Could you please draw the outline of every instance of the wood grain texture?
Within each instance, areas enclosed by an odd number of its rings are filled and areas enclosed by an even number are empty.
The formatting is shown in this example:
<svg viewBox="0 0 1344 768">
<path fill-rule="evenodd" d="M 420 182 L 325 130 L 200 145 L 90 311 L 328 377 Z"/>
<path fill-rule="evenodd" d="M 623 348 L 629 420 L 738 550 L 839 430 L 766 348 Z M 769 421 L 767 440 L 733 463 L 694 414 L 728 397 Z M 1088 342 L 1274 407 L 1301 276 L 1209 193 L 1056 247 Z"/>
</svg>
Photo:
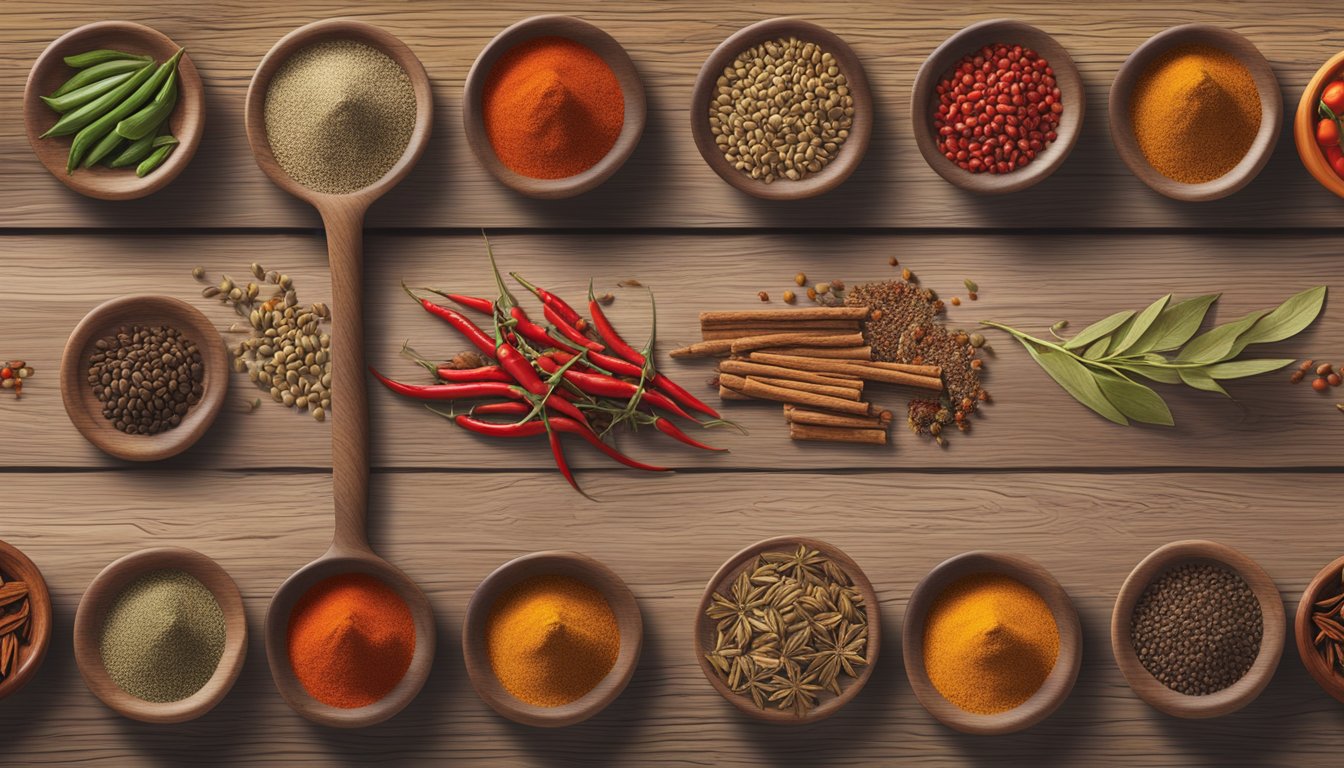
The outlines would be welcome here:
<svg viewBox="0 0 1344 768">
<path fill-rule="evenodd" d="M 140 725 L 113 717 L 81 684 L 68 646 L 78 595 L 105 563 L 146 545 L 188 545 L 220 561 L 242 589 L 251 627 L 259 627 L 271 593 L 293 568 L 327 543 L 331 476 L 325 473 L 132 471 L 64 475 L 8 473 L 5 487 L 25 504 L 5 511 L 6 538 L 29 553 L 48 576 L 56 609 L 53 649 L 37 681 L 0 705 L 7 722 L 7 764 L 224 764 L 245 766 L 458 762 L 518 766 L 865 765 L 1277 765 L 1330 764 L 1344 747 L 1339 704 L 1318 688 L 1295 659 L 1286 659 L 1262 696 L 1242 712 L 1210 722 L 1176 721 L 1157 713 L 1130 692 L 1109 653 L 1108 631 L 1111 606 L 1126 575 L 1147 552 L 1173 539 L 1204 535 L 1245 551 L 1270 573 L 1290 605 L 1320 567 L 1338 556 L 1344 521 L 1303 497 L 1338 498 L 1344 490 L 1339 473 L 1193 474 L 960 473 L 951 478 L 916 481 L 902 473 L 798 474 L 775 482 L 755 474 L 723 473 L 711 491 L 700 477 L 676 477 L 654 495 L 645 481 L 620 472 L 604 473 L 589 484 L 610 502 L 593 511 L 556 497 L 549 477 L 496 473 L 375 473 L 371 530 L 374 543 L 428 592 L 442 638 L 429 683 L 405 713 L 361 733 L 314 729 L 284 705 L 266 672 L 259 632 L 254 632 L 247 664 L 232 694 L 200 721 L 174 728 Z M 874 582 L 881 604 L 887 641 L 870 685 L 838 715 L 815 728 L 792 731 L 745 720 L 704 681 L 693 656 L 690 629 L 704 582 L 727 557 L 749 542 L 782 532 L 816 536 L 844 548 Z M 898 641 L 908 595 L 928 570 L 951 554 L 985 548 L 1031 555 L 1056 576 L 1078 607 L 1084 634 L 1083 665 L 1074 692 L 1059 711 L 1030 731 L 993 739 L 957 735 L 923 712 L 904 678 Z M 470 592 L 493 568 L 521 553 L 556 547 L 577 550 L 607 563 L 634 591 L 646 620 L 643 658 L 627 691 L 602 714 L 575 728 L 546 732 L 513 725 L 493 713 L 470 689 L 457 638 Z M 845 500 L 818 516 L 820 494 L 843 490 Z"/>
<path fill-rule="evenodd" d="M 1287 103 L 1292 103 L 1321 64 L 1342 46 L 1327 23 L 1337 6 L 1324 0 L 1286 4 L 1249 0 L 1175 5 L 1157 0 L 1113 3 L 1043 0 L 1026 8 L 1019 3 L 890 2 L 863 0 L 822 5 L 801 1 L 727 4 L 702 0 L 652 4 L 603 3 L 580 9 L 554 0 L 469 3 L 462 0 L 341 6 L 322 0 L 267 4 L 238 0 L 168 6 L 146 0 L 128 0 L 115 6 L 120 17 L 149 23 L 188 47 L 206 83 L 208 126 L 200 152 L 169 193 L 125 204 L 77 200 L 32 157 L 17 119 L 0 123 L 0 158 L 8 181 L 0 192 L 0 227 L 243 226 L 315 227 L 317 216 L 269 185 L 250 158 L 241 124 L 244 90 L 261 56 L 283 34 L 313 20 L 349 12 L 402 38 L 425 64 L 435 85 L 436 122 L 444 128 L 407 182 L 370 212 L 374 227 L 779 226 L 1048 227 L 1052 226 L 1241 227 L 1338 226 L 1338 201 L 1314 181 L 1297 160 L 1289 132 L 1284 132 L 1266 169 L 1252 186 L 1224 200 L 1193 207 L 1164 199 L 1132 176 L 1116 154 L 1108 136 L 1107 91 L 1123 59 L 1142 42 L 1166 27 L 1197 20 L 1226 26 L 1247 36 L 1273 64 Z M 687 111 L 695 74 L 712 49 L 735 30 L 767 16 L 799 14 L 842 36 L 862 58 L 874 91 L 878 122 L 865 162 L 845 185 L 823 198 L 792 203 L 759 202 L 725 185 L 701 159 L 689 135 Z M 629 162 L 598 191 L 567 201 L 533 201 L 508 191 L 478 166 L 460 132 L 461 90 L 472 60 L 496 33 L 523 17 L 548 12 L 574 13 L 612 34 L 630 53 L 646 86 L 650 117 L 645 135 Z M 1083 136 L 1066 164 L 1043 185 L 990 206 L 942 181 L 922 160 L 909 129 L 909 94 L 919 65 L 938 44 L 967 23 L 997 17 L 1016 17 L 1053 35 L 1074 57 L 1089 92 Z M 7 114 L 18 114 L 23 81 L 42 48 L 67 29 L 109 15 L 109 6 L 87 0 L 44 2 L 9 2 L 0 36 L 0 91 Z"/>
</svg>

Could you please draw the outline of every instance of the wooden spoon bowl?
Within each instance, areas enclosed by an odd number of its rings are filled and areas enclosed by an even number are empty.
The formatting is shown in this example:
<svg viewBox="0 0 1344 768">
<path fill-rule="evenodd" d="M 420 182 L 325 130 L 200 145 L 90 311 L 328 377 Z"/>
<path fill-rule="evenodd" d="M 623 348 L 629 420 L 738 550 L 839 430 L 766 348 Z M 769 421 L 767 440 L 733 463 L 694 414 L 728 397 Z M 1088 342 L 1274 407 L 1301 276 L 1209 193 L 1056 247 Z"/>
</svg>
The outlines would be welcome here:
<svg viewBox="0 0 1344 768">
<path fill-rule="evenodd" d="M 874 123 L 872 95 L 861 59 L 841 37 L 818 25 L 798 18 L 785 17 L 764 20 L 745 27 L 724 40 L 704 62 L 695 82 L 689 114 L 693 139 L 705 162 L 727 183 L 744 192 L 760 198 L 775 200 L 798 200 L 823 194 L 842 184 L 859 166 L 868 148 Z M 756 45 L 769 41 L 789 37 L 816 44 L 835 58 L 849 85 L 855 112 L 850 134 L 831 161 L 821 171 L 797 181 L 782 179 L 768 184 L 756 179 L 732 166 L 717 145 L 709 121 L 709 110 L 718 79 L 739 54 Z"/>
<path fill-rule="evenodd" d="M 1283 651 L 1285 620 L 1281 596 L 1273 581 L 1258 564 L 1239 551 L 1225 545 L 1203 540 L 1186 540 L 1173 542 L 1158 548 L 1139 563 L 1124 582 L 1113 609 L 1111 632 L 1112 649 L 1118 667 L 1136 694 L 1154 708 L 1171 716 L 1194 719 L 1219 717 L 1239 710 L 1255 699 L 1273 677 Z M 1190 563 L 1210 563 L 1231 569 L 1249 585 L 1259 602 L 1263 619 L 1263 633 L 1259 653 L 1248 672 L 1233 685 L 1211 694 L 1199 696 L 1182 694 L 1166 686 L 1149 673 L 1137 657 L 1131 638 L 1131 618 L 1138 600 L 1153 581 L 1172 569 Z"/>
<path fill-rule="evenodd" d="M 631 590 L 614 571 L 590 557 L 575 552 L 543 551 L 522 556 L 500 566 L 477 586 L 468 606 L 463 628 L 463 651 L 471 683 L 481 698 L 500 715 L 524 725 L 554 728 L 577 724 L 599 713 L 614 701 L 626 687 L 634 673 L 642 650 L 643 626 L 639 606 Z M 614 666 L 593 689 L 575 701 L 556 707 L 537 706 L 517 699 L 503 687 L 491 668 L 486 637 L 490 612 L 500 596 L 521 582 L 537 576 L 559 576 L 577 579 L 600 592 L 609 604 L 615 616 L 620 636 L 620 646 Z"/>
<path fill-rule="evenodd" d="M 526 196 L 545 199 L 556 199 L 576 196 L 597 187 L 614 174 L 632 154 L 640 139 L 646 123 L 646 98 L 641 78 L 627 52 L 610 34 L 587 22 L 567 15 L 539 15 L 518 22 L 499 33 L 479 54 L 466 78 L 463 102 L 463 123 L 468 143 L 479 163 L 506 186 Z M 486 131 L 483 104 L 485 87 L 491 71 L 502 56 L 519 45 L 534 39 L 549 36 L 561 37 L 580 43 L 600 56 L 615 74 L 624 99 L 624 118 L 622 128 L 613 146 L 599 162 L 579 174 L 559 179 L 540 179 L 519 174 L 502 163 L 496 154 Z"/>
<path fill-rule="evenodd" d="M 922 706 L 944 725 L 965 733 L 987 735 L 1002 735 L 1029 728 L 1052 714 L 1070 694 L 1076 681 L 1082 658 L 1082 633 L 1076 610 L 1069 596 L 1054 577 L 1042 565 L 1024 556 L 984 551 L 972 551 L 944 560 L 920 581 L 911 596 L 902 633 L 903 657 L 907 676 Z M 947 587 L 963 578 L 977 574 L 1000 574 L 1017 580 L 1040 595 L 1053 615 L 1059 635 L 1059 650 L 1055 665 L 1039 689 L 1026 701 L 1014 709 L 994 714 L 981 714 L 966 711 L 944 698 L 929 678 L 924 661 L 924 636 L 929 612 L 937 599 Z"/>
<path fill-rule="evenodd" d="M 73 330 L 63 351 L 60 376 L 60 388 L 65 409 L 73 424 L 90 443 L 112 456 L 130 461 L 156 461 L 179 454 L 195 444 L 213 424 L 225 401 L 229 386 L 230 371 L 228 354 L 220 333 L 202 313 L 183 301 L 168 296 L 136 295 L 112 299 L 96 307 Z M 102 414 L 102 407 L 87 379 L 90 359 L 99 340 L 116 334 L 121 327 L 133 325 L 174 327 L 197 346 L 202 357 L 204 390 L 199 402 L 191 408 L 178 426 L 153 435 L 132 435 L 121 431 Z"/>
<path fill-rule="evenodd" d="M 8 580 L 23 581 L 27 586 L 31 625 L 29 641 L 20 645 L 17 666 L 0 681 L 0 701 L 18 692 L 35 677 L 45 658 L 49 647 L 52 623 L 52 604 L 47 585 L 39 569 L 24 553 L 4 541 L 0 541 L 0 570 Z"/>
<path fill-rule="evenodd" d="M 142 550 L 125 556 L 104 567 L 85 592 L 77 609 L 74 632 L 76 662 L 87 687 L 112 710 L 126 717 L 148 723 L 180 723 L 198 718 L 213 709 L 230 691 L 242 669 L 247 647 L 247 624 L 241 595 L 234 581 L 218 563 L 200 552 L 176 547 L 162 547 Z M 225 647 L 214 673 L 202 688 L 184 700 L 162 703 L 146 701 L 123 690 L 112 679 L 104 666 L 100 650 L 100 641 L 107 613 L 126 587 L 146 573 L 164 569 L 180 570 L 199 580 L 213 595 L 223 613 L 226 627 Z"/>
<path fill-rule="evenodd" d="M 1310 675 L 1324 691 L 1339 701 L 1344 702 L 1344 674 L 1327 664 L 1326 659 L 1315 644 L 1315 637 L 1319 630 L 1312 619 L 1317 601 L 1339 594 L 1341 587 L 1340 577 L 1344 567 L 1344 557 L 1340 557 L 1324 568 L 1315 576 L 1303 593 L 1296 612 L 1294 623 L 1295 641 L 1299 657 Z"/>
<path fill-rule="evenodd" d="M 766 539 L 746 547 L 727 560 L 708 582 L 697 610 L 694 628 L 694 651 L 702 672 L 711 685 L 729 702 L 752 719 L 774 724 L 801 726 L 821 721 L 835 714 L 856 696 L 871 678 L 878 659 L 881 642 L 881 619 L 879 599 L 871 582 L 855 561 L 839 548 L 822 540 L 800 536 L 785 535 Z M 728 592 L 741 572 L 753 565 L 761 553 L 796 550 L 799 544 L 815 550 L 834 562 L 847 574 L 861 595 L 867 616 L 868 634 L 866 649 L 866 663 L 859 671 L 859 677 L 851 679 L 842 674 L 841 694 L 836 696 L 826 692 L 816 706 L 800 718 L 788 710 L 758 708 L 752 698 L 732 691 L 704 656 L 714 648 L 716 636 L 716 622 L 706 615 L 714 594 Z"/>
<path fill-rule="evenodd" d="M 1344 52 L 1340 52 L 1329 59 L 1315 74 L 1304 89 L 1294 117 L 1294 140 L 1299 157 L 1310 174 L 1323 186 L 1338 196 L 1344 197 L 1344 179 L 1339 176 L 1330 165 L 1322 148 L 1315 140 L 1318 105 L 1325 87 L 1344 70 Z"/>
<path fill-rule="evenodd" d="M 994 19 L 971 24 L 946 40 L 921 65 L 912 91 L 911 104 L 912 127 L 918 148 L 928 165 L 947 181 L 962 189 L 981 194 L 1003 194 L 1023 190 L 1044 180 L 1062 165 L 1071 152 L 1080 134 L 1086 106 L 1086 96 L 1082 78 L 1068 51 L 1047 33 L 1026 23 L 1008 19 Z M 963 169 L 945 156 L 939 148 L 934 119 L 939 103 L 938 84 L 963 57 L 985 46 L 996 44 L 1018 45 L 1035 50 L 1053 69 L 1063 108 L 1056 133 L 1058 137 L 1025 166 L 1005 174 L 973 173 Z"/>
<path fill-rule="evenodd" d="M 1195 202 L 1219 199 L 1235 193 L 1253 180 L 1267 163 L 1277 142 L 1281 127 L 1283 108 L 1281 91 L 1272 67 L 1252 42 L 1236 32 L 1210 24 L 1188 24 L 1170 28 L 1153 36 L 1133 52 L 1122 65 L 1111 88 L 1109 99 L 1110 135 L 1120 157 L 1139 179 L 1156 191 L 1172 199 Z M 1198 184 L 1180 182 L 1161 173 L 1150 164 L 1140 148 L 1130 120 L 1131 101 L 1136 84 L 1149 65 L 1173 48 L 1192 44 L 1212 46 L 1232 54 L 1248 69 L 1255 83 L 1261 103 L 1261 119 L 1258 132 L 1246 154 L 1241 161 L 1222 177 Z"/>
<path fill-rule="evenodd" d="M 157 65 L 172 57 L 181 46 L 163 34 L 147 26 L 127 21 L 101 21 L 78 27 L 52 42 L 39 57 L 30 71 L 24 91 L 24 122 L 29 141 L 39 160 L 55 178 L 81 194 L 105 200 L 125 200 L 143 197 L 161 189 L 177 177 L 193 158 L 202 137 L 205 116 L 203 83 L 189 52 L 184 53 L 178 64 L 179 100 L 169 119 L 170 133 L 180 141 L 162 165 L 144 177 L 137 177 L 134 167 L 112 169 L 101 164 L 67 173 L 66 167 L 72 136 L 40 138 L 60 117 L 40 99 L 52 93 L 76 72 L 64 63 L 64 57 L 98 49 L 110 49 L 151 56 Z"/>
</svg>

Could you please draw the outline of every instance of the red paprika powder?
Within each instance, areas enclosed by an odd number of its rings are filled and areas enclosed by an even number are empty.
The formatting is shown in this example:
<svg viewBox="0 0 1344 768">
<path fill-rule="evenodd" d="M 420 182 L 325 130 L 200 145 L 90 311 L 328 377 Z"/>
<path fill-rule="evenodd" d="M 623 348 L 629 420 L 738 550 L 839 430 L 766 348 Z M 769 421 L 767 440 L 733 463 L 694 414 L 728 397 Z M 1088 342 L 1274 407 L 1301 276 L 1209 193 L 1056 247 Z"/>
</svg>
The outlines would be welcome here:
<svg viewBox="0 0 1344 768">
<path fill-rule="evenodd" d="M 342 708 L 355 708 L 369 705 L 383 698 L 398 684 L 410 666 L 415 647 L 416 633 L 410 609 L 396 592 L 380 580 L 367 574 L 351 573 L 328 578 L 311 587 L 296 603 L 289 620 L 287 646 L 290 663 L 300 683 L 313 698 L 330 706 Z"/>
<path fill-rule="evenodd" d="M 624 96 L 612 68 L 596 52 L 572 40 L 553 36 L 534 39 L 509 50 L 495 63 L 486 80 L 483 98 L 484 126 L 497 157 L 508 168 L 521 175 L 542 179 L 559 179 L 579 174 L 599 162 L 611 150 L 624 125 Z"/>
</svg>

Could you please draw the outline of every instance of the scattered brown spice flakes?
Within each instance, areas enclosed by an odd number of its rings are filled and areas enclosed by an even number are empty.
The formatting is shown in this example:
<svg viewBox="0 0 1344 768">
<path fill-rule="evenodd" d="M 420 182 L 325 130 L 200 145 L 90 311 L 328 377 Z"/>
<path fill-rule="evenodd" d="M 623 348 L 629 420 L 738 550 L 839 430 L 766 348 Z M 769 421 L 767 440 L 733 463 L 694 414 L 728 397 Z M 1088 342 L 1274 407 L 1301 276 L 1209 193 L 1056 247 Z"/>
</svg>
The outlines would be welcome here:
<svg viewBox="0 0 1344 768">
<path fill-rule="evenodd" d="M 758 292 L 757 297 L 762 302 L 769 302 L 769 296 L 768 292 L 762 290 Z"/>
</svg>

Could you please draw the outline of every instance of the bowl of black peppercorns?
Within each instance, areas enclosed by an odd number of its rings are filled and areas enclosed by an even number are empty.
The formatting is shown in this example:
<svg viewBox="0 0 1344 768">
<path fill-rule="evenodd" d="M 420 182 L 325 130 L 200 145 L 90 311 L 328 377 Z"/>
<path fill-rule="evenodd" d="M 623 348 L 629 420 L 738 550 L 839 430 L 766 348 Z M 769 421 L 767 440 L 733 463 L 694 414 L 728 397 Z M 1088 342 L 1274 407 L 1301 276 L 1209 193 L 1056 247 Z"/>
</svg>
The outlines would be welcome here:
<svg viewBox="0 0 1344 768">
<path fill-rule="evenodd" d="M 73 330 L 63 353 L 60 380 L 63 403 L 73 424 L 89 442 L 110 455 L 130 461 L 156 461 L 179 454 L 194 444 L 212 425 L 225 399 L 229 381 L 228 354 L 219 332 L 203 314 L 183 301 L 166 296 L 138 295 L 110 300 L 91 311 Z"/>
</svg>

